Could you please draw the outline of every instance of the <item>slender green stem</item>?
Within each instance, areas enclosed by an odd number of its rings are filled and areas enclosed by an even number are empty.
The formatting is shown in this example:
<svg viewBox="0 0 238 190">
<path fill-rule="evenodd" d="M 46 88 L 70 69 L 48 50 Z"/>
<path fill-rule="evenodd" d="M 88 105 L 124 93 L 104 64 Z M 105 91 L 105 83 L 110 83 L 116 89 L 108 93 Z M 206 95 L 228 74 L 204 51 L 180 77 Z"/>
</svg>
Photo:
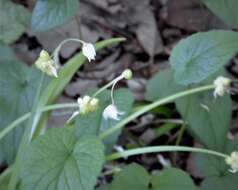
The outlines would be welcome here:
<svg viewBox="0 0 238 190">
<path fill-rule="evenodd" d="M 100 138 L 103 139 L 105 138 L 116 131 L 120 129 L 126 124 L 133 120 L 139 116 L 158 106 L 168 103 L 182 97 L 200 92 L 206 91 L 214 89 L 215 86 L 213 85 L 205 85 L 207 86 L 196 87 L 198 88 L 191 89 L 181 92 L 175 94 L 162 99 L 156 101 L 146 106 L 145 106 L 136 112 L 132 114 L 120 122 L 112 128 L 110 128 L 104 132 L 100 134 Z"/>
<path fill-rule="evenodd" d="M 117 78 L 113 80 L 107 84 L 102 87 L 92 95 L 92 98 L 94 98 L 104 91 L 105 90 L 114 84 L 114 83 Z"/>
<path fill-rule="evenodd" d="M 22 123 L 28 119 L 31 115 L 30 111 L 29 113 L 27 113 L 17 119 L 3 129 L 0 133 L 0 140 L 5 137 L 8 133 L 17 127 Z M 39 110 L 39 112 L 45 112 L 58 109 L 69 108 L 77 108 L 78 106 L 78 104 L 76 103 L 66 103 L 64 104 L 59 104 L 51 105 L 44 107 Z"/>
<path fill-rule="evenodd" d="M 228 155 L 218 152 L 212 150 L 197 148 L 182 146 L 152 146 L 150 147 L 138 148 L 130 150 L 127 150 L 123 152 L 120 152 L 114 153 L 106 157 L 106 161 L 107 159 L 108 161 L 117 159 L 130 156 L 142 154 L 149 153 L 168 152 L 193 152 L 207 154 L 217 156 L 223 158 L 227 158 L 228 156 Z"/>
<path fill-rule="evenodd" d="M 186 127 L 186 123 L 184 120 L 183 124 L 182 124 L 180 129 L 178 135 L 176 142 L 176 145 L 179 145 L 181 143 L 183 135 L 185 131 Z"/>
</svg>

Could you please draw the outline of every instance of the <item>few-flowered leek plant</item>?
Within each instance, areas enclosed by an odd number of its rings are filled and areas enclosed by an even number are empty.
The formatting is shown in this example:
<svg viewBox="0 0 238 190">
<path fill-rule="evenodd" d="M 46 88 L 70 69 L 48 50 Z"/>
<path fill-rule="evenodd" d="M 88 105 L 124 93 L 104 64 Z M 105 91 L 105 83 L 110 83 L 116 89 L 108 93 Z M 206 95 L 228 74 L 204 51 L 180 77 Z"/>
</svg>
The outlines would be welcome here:
<svg viewBox="0 0 238 190">
<path fill-rule="evenodd" d="M 156 78 L 156 82 L 152 81 L 152 85 L 147 85 L 146 90 L 153 89 L 152 96 L 149 94 L 147 99 L 140 105 L 134 106 L 132 93 L 127 89 L 115 90 L 116 85 L 122 80 L 130 80 L 133 75 L 131 68 L 126 69 L 118 76 L 92 94 L 87 94 L 77 99 L 76 103 L 52 104 L 63 90 L 72 77 L 87 58 L 89 62 L 95 59 L 96 51 L 113 42 L 112 40 L 93 45 L 78 39 L 68 39 L 61 42 L 51 56 L 45 49 L 40 52 L 39 58 L 35 61 L 35 65 L 41 72 L 42 76 L 46 74 L 53 77 L 42 94 L 40 90 L 45 87 L 41 79 L 35 83 L 30 80 L 30 85 L 38 88 L 32 109 L 5 127 L 0 133 L 0 140 L 14 132 L 16 127 L 25 126 L 25 130 L 17 152 L 13 160 L 6 160 L 8 164 L 13 164 L 0 177 L 0 190 L 2 181 L 7 176 L 8 185 L 2 189 L 11 190 L 16 190 L 18 186 L 25 190 L 37 189 L 42 190 L 54 190 L 58 189 L 73 190 L 93 190 L 98 182 L 103 176 L 101 172 L 104 165 L 112 167 L 111 171 L 116 171 L 114 165 L 122 165 L 120 161 L 111 163 L 112 160 L 122 158 L 126 159 L 130 156 L 151 153 L 156 166 L 157 162 L 156 156 L 162 152 L 193 152 L 216 157 L 219 164 L 228 166 L 222 171 L 225 176 L 228 170 L 233 173 L 238 171 L 238 146 L 231 147 L 227 145 L 220 149 L 220 145 L 227 141 L 228 126 L 229 122 L 221 120 L 221 115 L 231 114 L 229 94 L 224 94 L 230 92 L 230 85 L 238 81 L 221 76 L 216 76 L 213 82 L 202 86 L 192 77 L 193 81 L 189 85 L 181 84 L 174 79 L 174 74 L 170 70 L 164 75 L 159 74 Z M 176 139 L 183 138 L 183 131 L 187 128 L 192 131 L 191 135 L 195 141 L 208 148 L 200 148 L 176 145 L 168 146 L 161 144 L 149 146 L 139 138 L 135 148 L 126 150 L 127 144 L 116 144 L 122 128 L 129 124 L 134 124 L 135 119 L 153 110 L 159 109 L 169 103 L 175 103 L 177 109 L 169 110 L 169 113 L 176 112 L 176 117 L 180 114 L 181 118 L 171 118 L 173 114 L 167 114 L 163 122 L 170 125 L 160 125 L 146 126 L 142 123 L 143 127 L 155 132 L 155 138 L 172 133 L 172 129 L 182 134 Z M 59 51 L 67 41 L 75 41 L 82 44 L 82 52 L 72 59 L 59 69 Z M 64 126 L 51 129 L 46 128 L 50 114 L 49 110 L 66 109 L 72 109 L 72 114 Z M 150 180 L 156 177 L 156 181 L 165 180 L 160 175 L 151 177 L 148 172 L 141 180 L 147 179 L 144 190 L 154 185 Z M 188 188 L 197 189 L 188 175 L 181 171 L 178 175 L 190 182 Z M 133 165 L 132 171 L 136 171 L 129 176 L 144 173 L 144 170 Z M 103 97 L 98 95 L 108 89 L 110 93 Z M 170 154 L 175 166 L 176 164 L 177 156 Z M 175 175 L 178 169 L 174 169 L 172 173 L 163 176 Z M 208 158 L 202 167 L 207 167 L 207 163 L 211 164 Z M 141 127 L 141 123 L 136 123 L 139 125 L 132 128 Z M 110 175 L 115 172 L 104 171 Z M 45 128 L 44 134 L 39 133 Z M 184 124 L 179 130 L 180 123 Z M 174 120 L 181 120 L 176 124 Z M 98 175 L 102 177 L 98 180 L 97 180 Z M 35 93 L 33 88 L 31 94 Z M 77 122 L 73 121 L 77 118 Z"/>
</svg>

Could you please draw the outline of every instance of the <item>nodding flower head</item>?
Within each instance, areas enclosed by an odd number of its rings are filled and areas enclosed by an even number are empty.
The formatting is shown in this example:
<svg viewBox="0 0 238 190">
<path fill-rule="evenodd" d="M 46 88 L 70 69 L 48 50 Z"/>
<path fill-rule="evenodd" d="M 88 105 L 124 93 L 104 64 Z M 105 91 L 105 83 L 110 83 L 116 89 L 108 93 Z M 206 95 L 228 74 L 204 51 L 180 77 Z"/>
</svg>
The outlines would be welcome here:
<svg viewBox="0 0 238 190">
<path fill-rule="evenodd" d="M 43 72 L 50 76 L 58 77 L 57 72 L 56 65 L 55 67 L 54 61 L 51 57 L 47 51 L 43 50 L 40 53 L 39 57 L 38 58 L 35 63 L 36 67 Z"/>
<path fill-rule="evenodd" d="M 103 118 L 106 120 L 111 119 L 116 120 L 120 120 L 119 116 L 123 115 L 125 113 L 120 111 L 119 111 L 115 105 L 114 104 L 110 104 L 112 105 L 109 105 L 104 109 L 103 114 Z"/>
<path fill-rule="evenodd" d="M 218 95 L 219 96 L 222 96 L 226 93 L 224 92 L 229 92 L 229 89 L 228 89 L 231 83 L 231 80 L 228 78 L 221 76 L 217 77 L 214 81 L 215 89 L 213 94 L 216 99 Z"/>
<path fill-rule="evenodd" d="M 230 168 L 230 172 L 235 173 L 238 171 L 238 153 L 237 151 L 233 151 L 235 152 L 232 152 L 230 156 L 228 156 L 225 160 L 226 164 L 230 166 L 231 170 Z"/>
<path fill-rule="evenodd" d="M 83 42 L 82 51 L 83 55 L 86 56 L 89 62 L 92 60 L 95 60 L 96 52 L 93 44 L 89 43 Z"/>
<path fill-rule="evenodd" d="M 87 114 L 87 113 L 95 111 L 98 107 L 99 100 L 95 98 L 92 98 L 86 95 L 87 96 L 85 96 L 82 98 L 78 98 L 77 103 L 78 101 L 79 109 L 79 113 L 83 114 Z"/>
</svg>

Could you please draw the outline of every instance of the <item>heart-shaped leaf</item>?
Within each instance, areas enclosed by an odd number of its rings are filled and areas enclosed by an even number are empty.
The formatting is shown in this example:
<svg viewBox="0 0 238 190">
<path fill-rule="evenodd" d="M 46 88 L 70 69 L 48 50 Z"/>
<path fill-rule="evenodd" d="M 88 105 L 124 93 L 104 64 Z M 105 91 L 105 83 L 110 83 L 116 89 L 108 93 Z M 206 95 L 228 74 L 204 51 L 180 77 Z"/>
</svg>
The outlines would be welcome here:
<svg viewBox="0 0 238 190">
<path fill-rule="evenodd" d="M 198 190 L 198 189 L 194 184 L 192 180 L 188 174 L 179 169 L 173 168 L 167 168 L 156 174 L 158 175 L 152 176 L 151 184 L 152 182 L 152 189 L 155 190 L 174 190 L 172 189 L 181 190 Z"/>
<path fill-rule="evenodd" d="M 49 0 L 51 1 L 43 0 L 38 0 L 34 8 L 32 17 L 31 26 L 32 24 L 32 29 L 36 31 L 42 31 L 47 30 L 65 23 L 65 22 L 71 18 L 76 14 L 78 7 L 78 0 Z"/>
<path fill-rule="evenodd" d="M 96 137 L 91 136 L 86 136 L 77 141 L 77 140 L 74 134 L 74 130 L 65 128 L 61 129 L 50 129 L 44 136 L 40 136 L 32 142 L 25 154 L 25 157 L 21 173 L 22 183 L 22 189 L 27 190 L 41 190 L 45 189 L 52 190 L 93 190 L 96 183 L 97 177 L 101 171 L 104 160 L 104 147 L 100 140 Z"/>
<path fill-rule="evenodd" d="M 30 15 L 28 11 L 23 6 L 16 4 L 11 1 L 7 0 L 0 0 L 0 42 L 8 44 L 13 42 L 19 38 L 25 30 L 28 24 L 29 19 Z"/>
<path fill-rule="evenodd" d="M 193 35 L 185 39 L 180 41 L 173 50 L 170 59 L 170 63 L 175 73 L 175 82 L 183 85 L 187 85 L 200 82 L 216 72 L 225 64 L 237 53 L 238 49 L 238 33 L 232 31 L 214 30 L 214 31 L 199 33 Z"/>
</svg>

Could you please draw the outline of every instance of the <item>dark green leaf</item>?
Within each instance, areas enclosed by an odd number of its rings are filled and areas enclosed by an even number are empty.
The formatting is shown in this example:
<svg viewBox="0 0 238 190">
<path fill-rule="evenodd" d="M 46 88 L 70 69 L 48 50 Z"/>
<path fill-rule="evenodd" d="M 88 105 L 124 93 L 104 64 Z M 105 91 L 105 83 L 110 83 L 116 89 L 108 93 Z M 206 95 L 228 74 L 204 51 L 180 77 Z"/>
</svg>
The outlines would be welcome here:
<svg viewBox="0 0 238 190">
<path fill-rule="evenodd" d="M 1 52 L 3 49 L 4 55 L 0 59 L 0 121 L 0 128 L 2 129 L 19 117 L 30 111 L 32 106 L 36 90 L 39 83 L 40 72 L 33 68 L 29 68 L 24 64 L 16 59 L 13 53 L 9 48 L 5 47 L 0 47 Z M 24 123 L 19 127 L 17 128 L 5 137 L 0 143 L 0 148 L 1 154 L 7 162 L 7 163 L 11 163 L 13 161 L 24 129 L 25 123 Z"/>
<path fill-rule="evenodd" d="M 9 0 L 0 0 L 0 42 L 8 44 L 13 42 L 17 40 L 22 34 L 26 29 L 26 27 L 28 23 L 30 14 L 29 13 L 23 6 L 16 4 Z"/>
<path fill-rule="evenodd" d="M 227 133 L 230 125 L 231 119 L 231 100 L 229 95 L 225 95 L 224 97 L 220 97 L 215 100 L 213 96 L 213 92 L 203 92 L 205 93 L 200 93 L 188 96 L 184 98 L 178 99 L 176 102 L 176 106 L 179 112 L 188 124 L 190 130 L 200 142 L 208 148 L 223 151 L 224 149 Z"/>
<path fill-rule="evenodd" d="M 155 190 L 194 190 L 198 190 L 198 189 L 194 184 L 192 180 L 187 173 L 186 173 L 181 170 L 174 168 L 167 168 L 158 173 L 157 175 L 153 176 L 152 177 L 151 184 L 152 182 L 152 189 Z"/>
<path fill-rule="evenodd" d="M 53 190 L 93 190 L 96 183 L 97 177 L 101 171 L 104 160 L 104 146 L 98 138 L 86 136 L 77 141 L 74 134 L 74 130 L 65 128 L 61 129 L 50 129 L 45 135 L 39 137 L 33 141 L 26 152 L 22 170 L 21 172 L 22 184 L 22 189 L 27 190 L 46 190 L 44 189 Z"/>
<path fill-rule="evenodd" d="M 237 11 L 238 7 L 237 0 L 202 0 L 206 6 L 210 9 L 219 17 L 224 21 L 230 25 L 230 26 L 238 28 L 238 18 Z"/>
<path fill-rule="evenodd" d="M 214 30 L 214 31 L 199 33 L 193 35 L 185 39 L 180 41 L 173 50 L 170 59 L 170 63 L 175 73 L 175 82 L 179 84 L 186 85 L 194 83 L 198 83 L 202 81 L 217 71 L 233 57 L 237 53 L 238 49 L 238 33 L 232 31 Z"/>
<path fill-rule="evenodd" d="M 78 0 L 38 0 L 33 11 L 32 19 L 31 23 L 33 31 L 41 31 L 48 30 L 52 28 L 63 24 L 75 15 L 77 11 L 78 7 Z"/>
<path fill-rule="evenodd" d="M 127 166 L 122 170 L 122 171 L 116 174 L 115 174 L 113 182 L 110 184 L 108 190 L 147 190 L 149 189 L 149 185 L 150 177 L 146 170 L 141 166 L 137 164 L 131 164 Z"/>
</svg>

